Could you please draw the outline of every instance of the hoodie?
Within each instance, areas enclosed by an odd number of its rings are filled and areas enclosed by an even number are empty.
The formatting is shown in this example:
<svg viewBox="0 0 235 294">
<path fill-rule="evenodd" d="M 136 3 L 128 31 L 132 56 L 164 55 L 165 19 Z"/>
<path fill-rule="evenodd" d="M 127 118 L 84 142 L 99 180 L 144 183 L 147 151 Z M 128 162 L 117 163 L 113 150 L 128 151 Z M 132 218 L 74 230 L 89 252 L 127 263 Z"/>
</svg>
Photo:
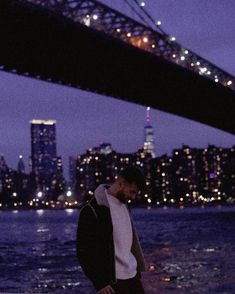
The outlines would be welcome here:
<svg viewBox="0 0 235 294">
<path fill-rule="evenodd" d="M 113 235 L 113 229 L 109 203 L 105 190 L 109 187 L 106 185 L 100 185 L 95 191 L 95 196 L 89 201 L 87 201 L 80 211 L 77 233 L 77 255 L 81 266 L 86 276 L 90 279 L 97 291 L 98 291 L 108 285 L 116 284 L 115 261 L 115 253 Z M 145 263 L 141 247 L 133 221 L 130 214 L 133 236 L 133 240 L 131 248 L 132 253 L 136 259 L 137 263 L 137 272 L 139 274 L 145 270 Z"/>
</svg>

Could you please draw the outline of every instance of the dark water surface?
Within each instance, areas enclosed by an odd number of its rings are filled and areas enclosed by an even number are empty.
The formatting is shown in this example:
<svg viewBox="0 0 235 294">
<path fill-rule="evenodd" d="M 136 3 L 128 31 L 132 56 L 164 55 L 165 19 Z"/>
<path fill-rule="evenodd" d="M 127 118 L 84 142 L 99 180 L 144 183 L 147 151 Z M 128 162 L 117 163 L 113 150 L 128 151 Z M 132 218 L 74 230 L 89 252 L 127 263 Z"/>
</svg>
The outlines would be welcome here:
<svg viewBox="0 0 235 294">
<path fill-rule="evenodd" d="M 235 293 L 235 207 L 217 207 L 213 208 L 164 209 L 160 208 L 145 209 L 141 208 L 136 208 L 131 211 L 139 234 L 141 243 L 143 247 L 147 263 L 151 270 L 144 273 L 142 278 L 147 294 L 166 293 Z M 0 293 L 69 293 L 94 294 L 95 292 L 92 286 L 83 274 L 76 258 L 75 244 L 77 221 L 80 210 L 71 210 L 6 211 L 0 211 Z"/>
</svg>

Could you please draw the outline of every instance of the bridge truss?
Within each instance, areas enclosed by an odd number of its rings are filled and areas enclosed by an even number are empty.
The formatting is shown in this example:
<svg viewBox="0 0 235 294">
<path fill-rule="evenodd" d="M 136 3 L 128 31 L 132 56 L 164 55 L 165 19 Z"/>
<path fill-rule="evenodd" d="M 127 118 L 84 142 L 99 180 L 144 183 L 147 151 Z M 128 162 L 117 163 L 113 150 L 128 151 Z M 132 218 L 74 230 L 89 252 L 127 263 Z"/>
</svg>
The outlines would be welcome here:
<svg viewBox="0 0 235 294">
<path fill-rule="evenodd" d="M 132 45 L 158 56 L 207 78 L 212 80 L 216 83 L 219 83 L 235 91 L 235 78 L 231 75 L 208 61 L 204 59 L 190 50 L 185 48 L 175 41 L 175 38 L 168 35 L 162 30 L 160 28 L 156 30 L 121 13 L 120 12 L 109 7 L 104 4 L 94 0 L 23 0 L 32 3 L 45 7 L 63 16 L 71 19 L 75 22 L 78 22 L 91 28 L 112 36 Z"/>
</svg>

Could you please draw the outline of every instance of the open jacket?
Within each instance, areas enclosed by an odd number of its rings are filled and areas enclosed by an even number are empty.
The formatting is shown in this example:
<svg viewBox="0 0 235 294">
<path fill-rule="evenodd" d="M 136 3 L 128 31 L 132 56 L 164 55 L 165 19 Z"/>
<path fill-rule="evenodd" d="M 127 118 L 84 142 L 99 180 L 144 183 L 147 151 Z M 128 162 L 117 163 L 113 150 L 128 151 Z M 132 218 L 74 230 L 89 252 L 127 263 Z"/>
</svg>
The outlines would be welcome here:
<svg viewBox="0 0 235 294">
<path fill-rule="evenodd" d="M 115 258 L 112 222 L 108 200 L 105 191 L 105 189 L 109 186 L 101 185 L 95 190 L 95 196 L 81 208 L 77 232 L 77 255 L 81 266 L 85 274 L 91 281 L 97 291 L 98 291 L 108 285 L 116 284 L 115 263 Z M 133 221 L 131 220 L 133 235 L 133 241 L 131 251 L 137 261 L 137 274 L 145 270 L 145 264 L 142 251 Z"/>
</svg>

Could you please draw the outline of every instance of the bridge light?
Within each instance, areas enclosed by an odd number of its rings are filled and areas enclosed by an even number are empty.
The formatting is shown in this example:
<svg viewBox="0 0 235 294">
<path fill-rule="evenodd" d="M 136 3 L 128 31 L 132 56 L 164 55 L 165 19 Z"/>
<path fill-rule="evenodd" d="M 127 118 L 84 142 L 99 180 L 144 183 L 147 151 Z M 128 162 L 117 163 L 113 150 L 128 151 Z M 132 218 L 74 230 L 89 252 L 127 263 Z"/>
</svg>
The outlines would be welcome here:
<svg viewBox="0 0 235 294">
<path fill-rule="evenodd" d="M 142 1 L 140 4 L 141 7 L 144 7 L 145 6 L 145 2 Z"/>
<path fill-rule="evenodd" d="M 161 21 L 157 21 L 156 24 L 158 26 L 162 25 L 161 24 Z"/>
<path fill-rule="evenodd" d="M 199 60 L 196 64 L 199 66 L 200 64 Z"/>
<path fill-rule="evenodd" d="M 171 37 L 171 39 L 169 39 L 173 42 L 177 40 L 176 39 L 175 37 Z"/>
<path fill-rule="evenodd" d="M 148 42 L 148 38 L 146 37 L 144 37 L 143 40 L 144 43 L 147 43 Z"/>
<path fill-rule="evenodd" d="M 88 15 L 87 14 L 85 18 L 83 18 L 83 20 L 84 24 L 89 27 L 90 25 L 90 16 Z"/>
<path fill-rule="evenodd" d="M 94 20 L 97 20 L 98 19 L 98 15 L 94 14 L 93 17 Z"/>
<path fill-rule="evenodd" d="M 131 32 L 127 33 L 127 37 L 131 37 L 131 33 L 129 33 Z"/>
<path fill-rule="evenodd" d="M 171 56 L 174 58 L 176 58 L 176 55 L 174 54 Z"/>
<path fill-rule="evenodd" d="M 185 57 L 183 56 L 182 55 L 180 59 L 183 61 L 185 60 Z"/>
<path fill-rule="evenodd" d="M 155 48 L 156 47 L 155 44 L 151 44 L 153 45 L 150 47 Z"/>
<path fill-rule="evenodd" d="M 232 85 L 232 81 L 230 79 L 227 83 L 228 87 L 230 85 Z"/>
<path fill-rule="evenodd" d="M 187 55 L 189 53 L 188 50 L 186 50 L 183 52 Z"/>
<path fill-rule="evenodd" d="M 200 72 L 203 73 L 204 73 L 208 70 L 207 69 L 205 66 L 204 68 L 200 68 Z"/>
<path fill-rule="evenodd" d="M 209 71 L 206 73 L 209 75 L 211 75 L 211 72 Z"/>
<path fill-rule="evenodd" d="M 116 31 L 119 32 L 122 30 L 119 28 L 117 28 Z"/>
<path fill-rule="evenodd" d="M 194 63 L 191 63 L 191 67 L 195 66 L 194 65 Z"/>
</svg>

